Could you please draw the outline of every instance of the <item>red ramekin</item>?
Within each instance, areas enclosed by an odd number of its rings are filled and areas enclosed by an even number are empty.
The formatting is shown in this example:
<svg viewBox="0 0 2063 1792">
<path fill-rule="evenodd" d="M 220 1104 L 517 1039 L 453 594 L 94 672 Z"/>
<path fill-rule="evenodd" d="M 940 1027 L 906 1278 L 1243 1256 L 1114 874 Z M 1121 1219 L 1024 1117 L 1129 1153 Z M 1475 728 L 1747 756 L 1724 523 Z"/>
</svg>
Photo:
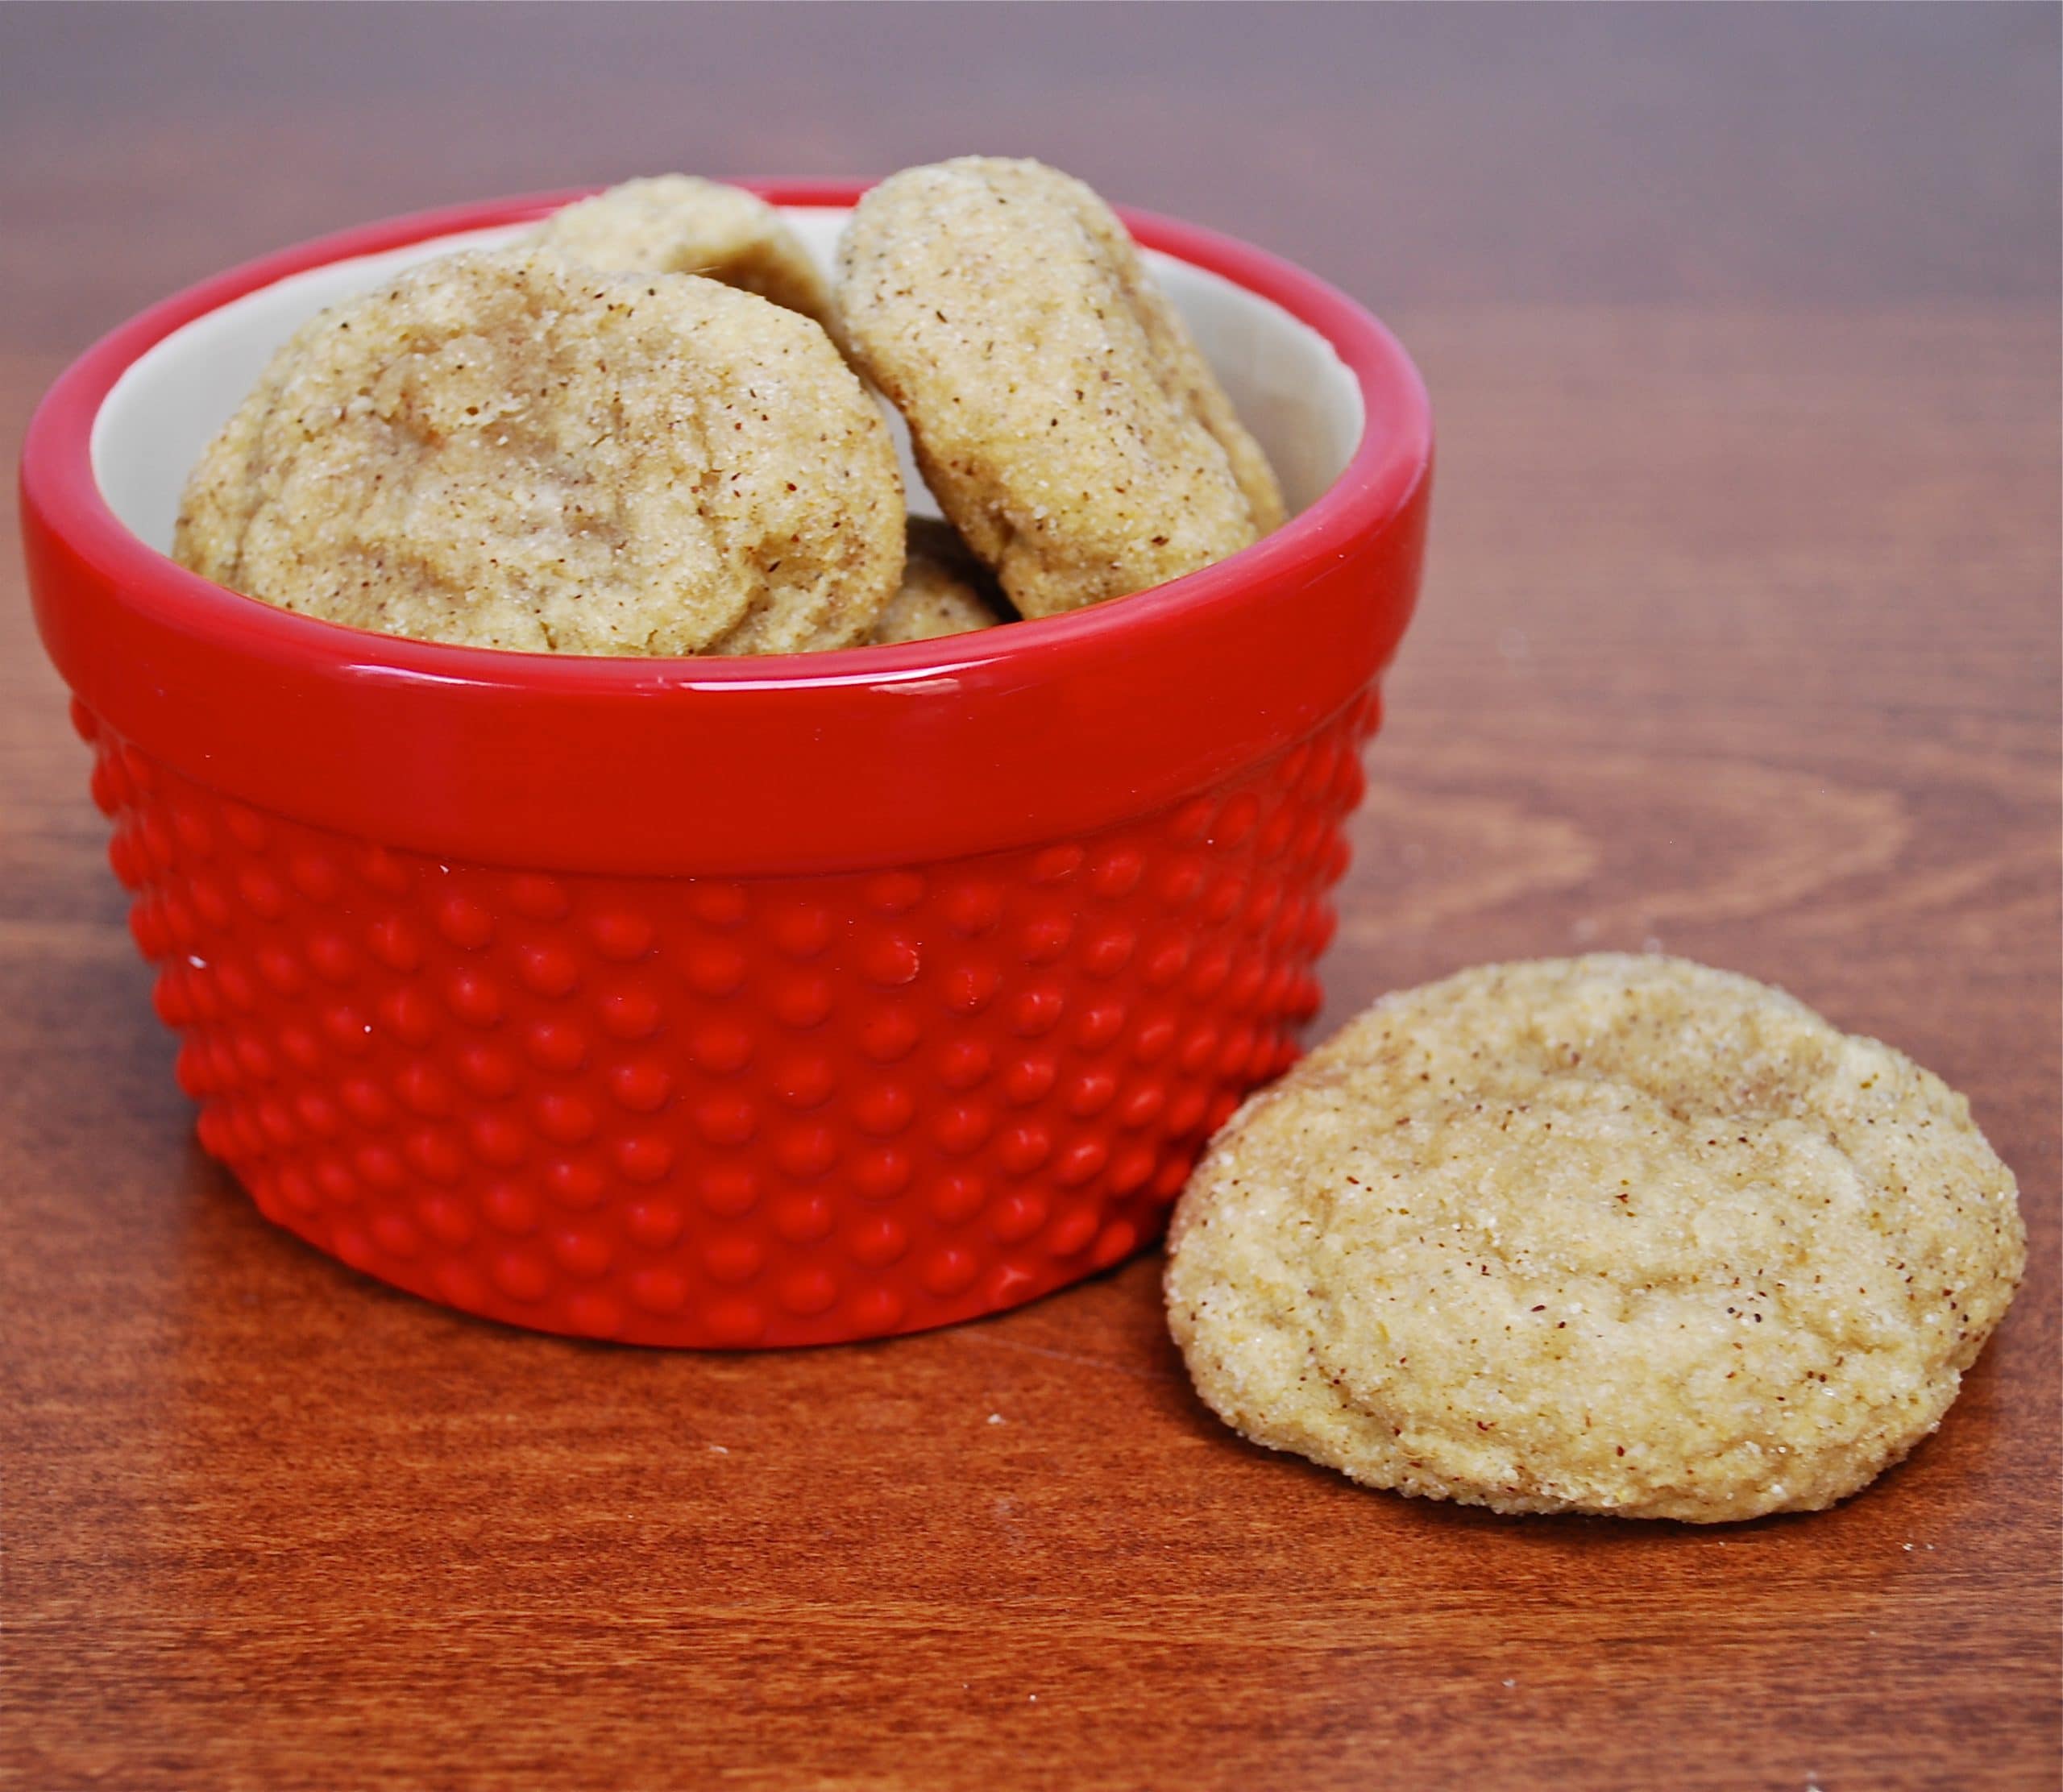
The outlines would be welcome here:
<svg viewBox="0 0 2063 1792">
<path fill-rule="evenodd" d="M 1409 359 L 1372 316 L 1315 277 L 1244 244 L 1156 216 L 1127 214 L 1140 242 L 1257 293 L 1325 338 L 1359 388 L 1367 421 L 1350 463 L 1320 500 L 1256 547 L 1163 587 L 1069 615 L 946 640 L 799 657 L 654 660 L 536 656 L 431 644 L 344 628 L 246 599 L 185 571 L 126 529 L 96 483 L 91 436 L 110 390 L 152 345 L 206 313 L 303 269 L 548 212 L 562 193 L 386 221 L 282 251 L 174 296 L 111 333 L 59 378 L 30 425 L 20 471 L 27 556 L 37 622 L 95 755 L 92 782 L 163 1019 L 183 1037 L 176 1074 L 200 1105 L 199 1136 L 274 1221 L 359 1270 L 435 1300 L 517 1325 L 654 1345 L 739 1347 L 848 1341 L 931 1327 L 1019 1304 L 1119 1260 L 1156 1238 L 1204 1142 L 1247 1092 L 1284 1069 L 1320 998 L 1312 967 L 1326 943 L 1378 688 L 1416 599 L 1430 475 L 1430 409 Z M 777 203 L 849 206 L 861 187 L 760 184 Z"/>
</svg>

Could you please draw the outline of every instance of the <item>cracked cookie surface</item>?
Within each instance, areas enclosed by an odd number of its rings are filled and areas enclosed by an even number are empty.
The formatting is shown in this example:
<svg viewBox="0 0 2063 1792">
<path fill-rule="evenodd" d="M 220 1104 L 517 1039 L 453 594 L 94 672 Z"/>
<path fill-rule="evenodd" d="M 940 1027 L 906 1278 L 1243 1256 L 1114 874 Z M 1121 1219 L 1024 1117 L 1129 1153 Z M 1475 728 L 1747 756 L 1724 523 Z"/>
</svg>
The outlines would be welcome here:
<svg viewBox="0 0 2063 1792">
<path fill-rule="evenodd" d="M 1240 550 L 1283 520 L 1276 480 L 1170 304 L 1154 285 L 1121 221 L 1082 183 L 1035 162 L 969 157 L 900 172 L 864 196 L 841 240 L 836 297 L 853 356 L 909 421 L 918 463 L 946 515 L 1025 616 L 1048 615 L 1164 583 Z"/>
<path fill-rule="evenodd" d="M 816 325 L 754 296 L 702 278 L 604 273 L 533 248 L 445 256 L 318 315 L 284 346 L 189 479 L 175 537 L 175 556 L 192 570 L 265 602 L 330 620 L 430 640 L 535 651 L 654 655 L 791 650 L 849 645 L 865 638 L 900 579 L 903 524 L 900 478 L 881 412 Z"/>
<path fill-rule="evenodd" d="M 2012 1296 L 2026 1255 L 2014 1179 L 1974 1126 L 1962 1097 L 1883 1043 L 1845 1035 L 1780 991 L 1679 960 L 1605 956 L 1484 967 L 1382 1000 L 1232 1118 L 1211 1145 L 1176 1212 L 1165 1280 L 1171 1327 L 1205 1402 L 1253 1441 L 1311 1457 L 1369 1485 L 1521 1512 L 1571 1510 L 1708 1522 L 1825 1507 L 1863 1486 L 1934 1429 Z"/>
</svg>

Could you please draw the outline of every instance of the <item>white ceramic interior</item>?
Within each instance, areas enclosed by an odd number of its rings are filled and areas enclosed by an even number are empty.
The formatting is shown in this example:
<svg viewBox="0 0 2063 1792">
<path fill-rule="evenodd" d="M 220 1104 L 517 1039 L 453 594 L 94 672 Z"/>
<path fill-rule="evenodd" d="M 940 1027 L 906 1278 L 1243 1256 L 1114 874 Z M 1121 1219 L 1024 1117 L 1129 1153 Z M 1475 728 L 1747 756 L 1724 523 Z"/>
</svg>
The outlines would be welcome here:
<svg viewBox="0 0 2063 1792">
<path fill-rule="evenodd" d="M 139 539 L 168 550 L 187 471 L 258 378 L 275 349 L 319 309 L 380 284 L 408 266 L 460 248 L 496 247 L 529 226 L 498 227 L 431 239 L 392 251 L 330 263 L 266 286 L 184 326 L 139 358 L 113 387 L 96 417 L 91 446 L 95 477 L 110 508 Z M 1293 512 L 1312 504 L 1339 475 L 1358 445 L 1365 421 L 1359 384 L 1323 337 L 1276 305 L 1214 273 L 1157 252 L 1147 252 L 1156 279 L 1185 317 L 1242 417 L 1271 458 Z M 787 215 L 813 255 L 828 268 L 847 208 L 788 207 Z M 937 513 L 910 460 L 906 430 L 891 413 L 913 510 Z"/>
</svg>

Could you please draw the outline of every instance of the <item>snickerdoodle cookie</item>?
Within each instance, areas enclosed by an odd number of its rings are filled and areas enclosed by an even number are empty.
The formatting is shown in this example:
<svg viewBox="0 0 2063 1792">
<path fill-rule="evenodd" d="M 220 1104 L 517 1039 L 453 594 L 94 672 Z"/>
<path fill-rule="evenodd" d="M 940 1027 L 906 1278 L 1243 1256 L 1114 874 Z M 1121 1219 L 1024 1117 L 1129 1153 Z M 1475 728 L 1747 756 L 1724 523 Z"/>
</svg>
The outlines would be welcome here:
<svg viewBox="0 0 2063 1792">
<path fill-rule="evenodd" d="M 831 328 L 833 314 L 828 287 L 803 245 L 776 208 L 741 188 L 681 173 L 630 180 L 555 212 L 528 240 L 584 265 L 612 272 L 693 274 L 746 290 Z"/>
<path fill-rule="evenodd" d="M 790 651 L 864 641 L 901 578 L 904 504 L 891 442 L 880 410 L 816 325 L 753 295 L 695 276 L 604 273 L 533 248 L 441 257 L 317 316 L 284 346 L 191 475 L 175 536 L 175 554 L 188 567 L 259 599 L 338 622 L 445 642 L 597 655 Z"/>
<path fill-rule="evenodd" d="M 1933 1430 L 2011 1298 L 2025 1259 L 2014 1177 L 1978 1131 L 1963 1097 L 1887 1045 L 1842 1034 L 1790 997 L 1739 977 L 1662 957 L 1600 956 L 1487 966 L 1384 999 L 1235 1116 L 1213 1143 L 1175 1215 L 1166 1280 L 1170 1324 L 1205 1401 L 1252 1440 L 1315 1458 L 1370 1485 L 1519 1512 L 1577 1511 L 1709 1522 L 1825 1507 L 1860 1488 Z"/>
<path fill-rule="evenodd" d="M 970 157 L 904 170 L 863 197 L 841 240 L 836 297 L 853 356 L 909 421 L 918 465 L 947 516 L 1024 616 L 1041 616 L 1159 584 L 1235 553 L 1281 522 L 1284 506 L 1274 476 L 1171 305 L 1155 286 L 1122 222 L 1082 183 L 1036 162 Z"/>
<path fill-rule="evenodd" d="M 875 644 L 911 642 L 952 636 L 995 627 L 1007 619 L 992 575 L 976 560 L 950 526 L 934 518 L 915 516 L 909 518 L 903 583 L 878 620 L 870 640 Z"/>
</svg>

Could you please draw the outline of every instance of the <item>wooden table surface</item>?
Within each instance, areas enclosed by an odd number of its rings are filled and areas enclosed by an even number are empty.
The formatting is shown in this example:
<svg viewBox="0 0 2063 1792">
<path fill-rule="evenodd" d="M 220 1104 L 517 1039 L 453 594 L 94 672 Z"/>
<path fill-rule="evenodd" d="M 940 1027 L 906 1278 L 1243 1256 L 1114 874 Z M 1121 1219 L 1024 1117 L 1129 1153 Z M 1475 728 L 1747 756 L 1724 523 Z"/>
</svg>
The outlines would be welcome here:
<svg viewBox="0 0 2063 1792">
<path fill-rule="evenodd" d="M 1396 674 L 1329 978 L 1328 1026 L 1384 990 L 1487 958 L 1654 944 L 1770 980 L 1945 1075 L 2020 1176 L 2034 1263 L 2019 1301 L 1939 1435 L 1874 1490 L 1833 1512 L 1726 1530 L 1496 1517 L 1381 1495 L 1241 1444 L 1198 1406 L 1162 1330 L 1155 1257 L 999 1320 L 882 1346 L 748 1359 L 587 1347 L 475 1324 L 383 1290 L 274 1231 L 195 1147 L 56 681 L 32 640 L 11 545 L 0 570 L 0 1196 L 5 1216 L 4 1757 L 23 1786 L 1816 1787 L 2053 1787 L 2058 1768 L 2058 13 L 2053 6 L 1522 10 L 280 11 L 0 10 L 0 426 L 12 441 L 61 363 L 136 305 L 236 258 L 353 220 L 444 200 L 652 171 L 865 173 L 970 149 L 1043 154 L 1126 201 L 1193 216 L 1306 262 L 1385 313 L 1428 375 L 1443 442 L 1428 587 Z"/>
</svg>

